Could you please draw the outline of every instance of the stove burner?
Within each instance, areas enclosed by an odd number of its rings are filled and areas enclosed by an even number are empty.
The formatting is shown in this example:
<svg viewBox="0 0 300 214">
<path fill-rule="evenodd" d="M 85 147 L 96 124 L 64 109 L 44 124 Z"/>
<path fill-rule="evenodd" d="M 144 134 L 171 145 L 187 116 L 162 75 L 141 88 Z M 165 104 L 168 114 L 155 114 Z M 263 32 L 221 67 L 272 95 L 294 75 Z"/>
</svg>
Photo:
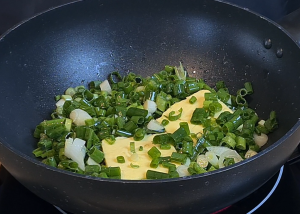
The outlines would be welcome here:
<svg viewBox="0 0 300 214">
<path fill-rule="evenodd" d="M 54 206 L 57 210 L 63 214 L 69 214 L 60 208 L 54 205 Z"/>
<path fill-rule="evenodd" d="M 273 186 L 266 196 L 252 209 L 248 212 L 247 213 L 247 214 L 251 214 L 257 211 L 272 195 L 275 191 L 282 177 L 283 172 L 284 170 L 284 166 L 282 166 L 279 171 L 278 174 L 277 178 Z M 214 214 L 226 214 L 227 212 L 231 214 L 236 213 L 240 213 L 239 211 L 231 210 L 234 206 L 229 206 L 213 213 Z M 60 213 L 65 214 L 69 214 L 71 213 L 67 212 L 60 208 L 56 206 L 54 206 Z M 240 201 L 248 200 L 252 197 L 256 197 L 257 196 L 252 196 L 252 194 L 249 194 L 251 195 Z M 241 203 L 239 202 L 237 202 L 235 205 Z M 263 187 L 260 188 L 264 188 L 264 185 Z"/>
<path fill-rule="evenodd" d="M 270 197 L 273 194 L 277 187 L 282 177 L 283 172 L 284 168 L 284 167 L 283 165 L 280 169 L 277 180 L 276 181 L 273 187 L 266 197 L 255 207 L 246 214 L 251 214 L 261 207 Z"/>
</svg>

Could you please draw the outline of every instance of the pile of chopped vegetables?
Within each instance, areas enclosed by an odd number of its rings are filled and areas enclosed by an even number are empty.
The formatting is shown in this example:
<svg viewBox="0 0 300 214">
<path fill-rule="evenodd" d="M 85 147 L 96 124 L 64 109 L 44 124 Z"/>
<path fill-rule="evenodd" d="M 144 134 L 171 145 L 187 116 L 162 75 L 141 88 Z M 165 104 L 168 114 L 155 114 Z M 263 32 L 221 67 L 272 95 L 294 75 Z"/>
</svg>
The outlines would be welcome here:
<svg viewBox="0 0 300 214">
<path fill-rule="evenodd" d="M 226 84 L 222 81 L 217 82 L 215 86 L 211 87 L 206 84 L 203 79 L 198 79 L 188 76 L 181 63 L 179 67 L 166 65 L 163 70 L 147 78 L 131 73 L 123 77 L 117 72 L 112 72 L 107 80 L 90 82 L 89 87 L 81 86 L 67 89 L 63 95 L 56 96 L 56 108 L 51 115 L 52 120 L 45 120 L 38 125 L 34 132 L 34 137 L 39 139 L 37 147 L 32 153 L 37 157 L 41 158 L 43 163 L 58 168 L 81 174 L 104 178 L 122 179 L 122 171 L 119 166 L 108 166 L 106 162 L 106 155 L 103 149 L 103 142 L 113 145 L 121 136 L 132 139 L 129 146 L 132 161 L 130 167 L 137 170 L 140 166 L 134 162 L 138 158 L 137 151 L 145 150 L 142 145 L 136 148 L 135 142 L 141 141 L 149 135 L 153 135 L 152 147 L 146 151 L 150 159 L 149 169 L 145 172 L 145 179 L 156 179 L 173 178 L 203 173 L 231 165 L 257 154 L 268 139 L 268 134 L 278 127 L 275 111 L 270 111 L 270 117 L 265 120 L 259 118 L 255 111 L 249 107 L 246 98 L 253 93 L 252 84 L 248 82 L 234 94 L 230 94 Z M 167 132 L 165 128 L 173 121 L 179 121 L 183 112 L 183 108 L 164 114 L 174 104 L 187 99 L 190 105 L 195 105 L 198 101 L 194 94 L 205 89 L 203 106 L 194 110 L 189 121 L 180 121 L 178 129 L 171 133 Z M 169 156 L 161 156 L 161 150 L 175 149 Z M 120 155 L 115 157 L 117 163 L 125 164 L 124 156 Z M 190 132 L 189 124 L 199 128 L 199 131 Z M 222 104 L 226 105 L 231 111 L 222 111 Z M 158 167 L 167 168 L 167 172 L 156 171 Z"/>
</svg>

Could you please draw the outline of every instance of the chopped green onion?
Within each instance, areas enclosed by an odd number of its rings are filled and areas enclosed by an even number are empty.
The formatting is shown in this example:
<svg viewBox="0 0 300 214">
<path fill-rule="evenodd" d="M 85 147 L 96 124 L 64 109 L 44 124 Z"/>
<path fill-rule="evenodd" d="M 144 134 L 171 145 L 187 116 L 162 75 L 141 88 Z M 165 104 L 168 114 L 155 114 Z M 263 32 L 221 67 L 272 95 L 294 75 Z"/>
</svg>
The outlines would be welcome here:
<svg viewBox="0 0 300 214">
<path fill-rule="evenodd" d="M 253 90 L 251 82 L 246 82 L 244 85 L 247 92 L 247 94 L 252 94 L 253 92 Z"/>
<path fill-rule="evenodd" d="M 187 132 L 186 131 L 183 127 L 179 127 L 174 133 L 170 135 L 176 143 L 181 141 L 181 140 L 187 136 L 188 136 Z"/>
<path fill-rule="evenodd" d="M 227 92 L 229 91 L 223 88 L 222 88 L 217 91 L 217 95 L 220 100 L 226 104 L 228 104 L 228 103 L 231 98 L 231 95 Z"/>
<path fill-rule="evenodd" d="M 236 98 L 236 102 L 238 106 L 243 106 L 241 107 L 246 106 L 247 106 L 247 102 L 245 98 L 243 96 L 239 95 L 237 95 Z"/>
<path fill-rule="evenodd" d="M 145 119 L 144 117 L 140 116 L 133 116 L 129 119 L 131 120 L 136 124 L 138 124 L 139 125 L 144 123 Z"/>
<path fill-rule="evenodd" d="M 269 132 L 269 130 L 263 125 L 258 124 L 255 128 L 255 132 L 259 134 L 260 133 L 268 134 Z"/>
<path fill-rule="evenodd" d="M 100 81 L 93 81 L 89 83 L 89 89 L 82 86 L 67 89 L 64 94 L 56 96 L 56 108 L 50 115 L 52 119 L 48 121 L 44 121 L 37 125 L 34 131 L 34 137 L 38 138 L 37 148 L 32 152 L 36 157 L 40 157 L 45 164 L 77 173 L 92 176 L 117 179 L 121 178 L 121 168 L 106 167 L 102 147 L 103 140 L 110 144 L 114 144 L 117 136 L 132 137 L 136 141 L 142 140 L 146 134 L 157 134 L 153 137 L 153 147 L 147 152 L 152 159 L 150 166 L 156 168 L 159 164 L 169 169 L 167 174 L 149 170 L 147 179 L 154 179 L 171 178 L 202 173 L 232 164 L 236 161 L 240 161 L 247 151 L 258 152 L 267 139 L 264 134 L 271 132 L 278 127 L 275 111 L 270 112 L 270 117 L 266 121 L 258 122 L 259 118 L 253 109 L 248 108 L 248 104 L 245 98 L 253 92 L 252 84 L 248 82 L 234 95 L 229 94 L 229 90 L 223 81 L 216 82 L 215 89 L 205 83 L 203 79 L 189 78 L 181 63 L 179 67 L 167 66 L 161 71 L 154 74 L 150 77 L 144 78 L 131 72 L 123 77 L 117 72 L 113 72 L 109 75 L 108 80 Z M 166 110 L 174 104 L 189 97 L 188 101 L 192 104 L 197 103 L 197 97 L 192 94 L 202 89 L 211 91 L 204 94 L 203 108 L 195 108 L 190 121 L 179 121 L 179 128 L 172 133 L 158 134 L 165 132 L 165 128 L 171 121 L 175 121 L 181 118 L 183 109 L 178 109 L 178 114 L 173 111 L 160 124 L 156 119 L 162 116 Z M 225 148 L 240 158 L 231 159 L 230 155 L 218 155 L 220 160 L 216 165 L 217 154 L 209 150 L 213 147 Z M 135 147 L 135 142 L 130 142 L 130 149 L 132 153 L 130 166 L 136 168 L 140 167 L 134 164 L 138 155 L 135 150 L 142 151 L 144 146 Z M 204 126 L 203 132 L 195 133 L 190 133 L 188 122 Z M 74 139 L 81 142 L 80 147 L 76 154 L 70 155 L 70 146 Z M 206 166 L 200 166 L 195 162 L 199 156 L 207 156 L 209 160 Z M 221 112 L 218 118 L 214 118 L 215 114 L 223 110 L 219 99 L 235 112 Z M 161 157 L 161 150 L 175 148 L 177 152 L 173 152 L 171 156 Z M 183 173 L 172 163 L 180 163 L 185 172 Z M 121 163 L 125 160 L 124 156 L 117 156 L 117 162 Z M 260 138 L 264 138 L 264 142 L 259 142 Z"/>
<path fill-rule="evenodd" d="M 98 149 L 94 146 L 88 151 L 88 155 L 97 163 L 101 163 L 104 159 L 104 153 Z"/>
<path fill-rule="evenodd" d="M 156 146 L 154 146 L 148 151 L 148 155 L 153 159 L 157 158 L 161 156 L 161 152 L 158 150 Z"/>
<path fill-rule="evenodd" d="M 222 109 L 222 105 L 218 102 L 213 102 L 209 104 L 209 107 L 208 107 L 211 114 L 211 115 L 215 115 L 213 114 L 220 112 Z"/>
<path fill-rule="evenodd" d="M 151 170 L 147 170 L 146 174 L 146 178 L 149 179 L 163 179 L 170 178 L 170 175 L 167 173 L 160 172 Z"/>
<path fill-rule="evenodd" d="M 168 173 L 170 178 L 176 178 L 180 177 L 178 172 L 176 170 L 174 171 L 169 171 Z"/>
<path fill-rule="evenodd" d="M 205 110 L 204 108 L 196 108 L 193 113 L 190 121 L 191 123 L 196 125 L 200 125 L 204 123 L 208 116 L 208 114 Z"/>
<path fill-rule="evenodd" d="M 206 170 L 199 166 L 199 164 L 195 162 L 192 162 L 189 167 L 188 170 L 188 171 L 191 175 L 204 173 L 207 172 Z"/>
<path fill-rule="evenodd" d="M 243 120 L 241 116 L 240 115 L 236 115 L 227 122 L 225 123 L 223 127 L 223 131 L 226 133 L 228 132 L 232 132 L 232 131 L 237 129 L 239 126 L 243 124 Z"/>
<path fill-rule="evenodd" d="M 171 161 L 183 164 L 185 164 L 186 161 L 188 156 L 186 155 L 188 154 L 176 153 L 178 152 L 173 152 L 171 155 Z"/>
<path fill-rule="evenodd" d="M 186 130 L 187 135 L 190 135 L 190 130 L 187 122 L 181 122 L 179 123 L 180 127 L 184 128 L 185 132 Z"/>
<path fill-rule="evenodd" d="M 124 156 L 117 156 L 117 162 L 120 163 L 125 163 L 125 159 Z"/>
<path fill-rule="evenodd" d="M 242 88 L 237 91 L 237 96 L 243 97 L 247 95 L 247 90 L 244 88 Z"/>
<path fill-rule="evenodd" d="M 108 178 L 107 174 L 104 172 L 100 172 L 98 176 L 98 177 L 103 178 Z"/>
<path fill-rule="evenodd" d="M 171 145 L 169 144 L 161 144 L 160 147 L 160 149 L 164 150 L 168 150 L 171 149 Z"/>
<path fill-rule="evenodd" d="M 264 125 L 269 132 L 271 132 L 275 130 L 278 126 L 277 119 L 276 120 L 276 115 L 275 111 L 271 111 L 271 112 L 269 117 L 270 118 L 265 121 Z"/>
<path fill-rule="evenodd" d="M 114 135 L 110 135 L 106 137 L 105 140 L 105 141 L 111 145 L 115 143 L 116 140 Z"/>
<path fill-rule="evenodd" d="M 240 136 L 236 136 L 236 140 L 235 138 L 236 144 L 236 148 L 242 150 L 246 150 L 246 142 L 245 138 L 244 138 Z"/>
<path fill-rule="evenodd" d="M 159 135 L 155 135 L 153 139 L 153 144 L 162 144 L 160 145 L 167 144 L 173 142 L 174 142 L 174 141 L 170 134 L 161 134 Z"/>
<path fill-rule="evenodd" d="M 116 119 L 116 123 L 119 129 L 120 129 L 124 128 L 125 124 L 125 119 L 122 117 L 117 117 Z"/>
<path fill-rule="evenodd" d="M 184 140 L 182 148 L 182 152 L 188 155 L 188 156 L 192 156 L 193 152 L 193 142 L 189 142 L 185 141 Z"/>
<path fill-rule="evenodd" d="M 140 167 L 139 165 L 133 164 L 132 163 L 130 164 L 131 168 L 132 168 L 136 169 Z"/>
<path fill-rule="evenodd" d="M 192 96 L 189 100 L 190 105 L 191 104 L 194 104 L 197 100 L 198 99 L 194 96 Z"/>
<path fill-rule="evenodd" d="M 47 165 L 54 167 L 57 167 L 57 163 L 54 157 L 52 156 L 53 157 L 49 157 L 43 160 L 42 162 Z"/>
<path fill-rule="evenodd" d="M 195 146 L 194 147 L 193 153 L 191 157 L 190 156 L 191 161 L 195 161 L 196 160 L 198 155 L 204 151 L 206 147 L 211 146 L 211 145 L 204 137 L 200 137 L 202 138 L 199 138 Z"/>
<path fill-rule="evenodd" d="M 228 166 L 234 164 L 235 163 L 234 158 L 225 158 L 223 164 L 225 165 L 223 166 Z"/>
<path fill-rule="evenodd" d="M 213 166 L 209 166 L 211 167 L 206 171 L 210 172 L 218 169 Z"/>
<path fill-rule="evenodd" d="M 226 88 L 225 82 L 223 81 L 219 81 L 216 83 L 216 87 L 219 91 L 221 89 Z"/>
<path fill-rule="evenodd" d="M 137 152 L 135 150 L 135 142 L 130 142 L 130 151 L 133 153 Z"/>
<path fill-rule="evenodd" d="M 117 83 L 117 82 L 122 80 L 122 78 L 120 74 L 118 73 L 120 72 L 113 72 L 109 75 L 109 79 L 111 83 Z M 114 79 L 115 77 L 116 79 L 117 80 Z"/>
<path fill-rule="evenodd" d="M 186 91 L 188 94 L 192 94 L 200 90 L 200 88 L 197 82 L 186 82 Z M 195 98 L 197 97 L 192 96 Z M 195 102 L 197 100 L 196 98 Z"/>
<path fill-rule="evenodd" d="M 178 79 L 186 81 L 184 80 L 186 80 L 186 76 L 187 74 L 183 67 L 182 63 L 180 61 L 180 66 L 178 67 L 175 66 L 174 68 L 176 76 L 178 77 Z"/>
<path fill-rule="evenodd" d="M 165 126 L 169 124 L 169 120 L 165 119 L 163 119 L 161 123 L 164 127 Z"/>
<path fill-rule="evenodd" d="M 139 128 L 135 130 L 134 137 L 133 135 L 134 140 L 139 141 L 143 139 L 146 134 L 146 131 L 144 129 L 140 128 Z"/>
<path fill-rule="evenodd" d="M 173 73 L 174 71 L 174 67 L 169 65 L 165 65 L 164 70 L 169 73 Z"/>
<path fill-rule="evenodd" d="M 72 125 L 72 120 L 67 118 L 65 120 L 65 127 L 67 131 L 71 131 Z"/>
<path fill-rule="evenodd" d="M 85 120 L 85 122 L 86 126 L 92 127 L 91 126 L 95 125 L 96 121 L 92 118 L 90 119 Z"/>
<path fill-rule="evenodd" d="M 220 146 L 224 145 L 230 148 L 234 149 L 236 144 L 235 139 L 233 137 L 226 135 L 228 136 L 225 136 L 222 140 L 220 144 Z"/>
<path fill-rule="evenodd" d="M 159 164 L 159 158 L 156 158 L 152 159 L 152 160 L 150 164 L 150 167 L 153 168 L 157 168 Z"/>
<path fill-rule="evenodd" d="M 88 175 L 92 175 L 94 173 L 99 173 L 101 169 L 100 165 L 86 165 L 85 170 L 85 174 Z"/>
<path fill-rule="evenodd" d="M 216 121 L 219 125 L 223 125 L 228 121 L 232 114 L 228 111 L 223 111 L 225 112 L 222 112 L 216 120 Z"/>
<path fill-rule="evenodd" d="M 176 121 L 177 120 L 181 117 L 183 109 L 181 108 L 178 110 L 179 114 L 175 115 L 175 111 L 171 111 L 169 114 L 168 119 L 171 121 Z"/>
<path fill-rule="evenodd" d="M 61 95 L 56 95 L 54 98 L 56 102 L 60 100 L 61 99 Z"/>
<path fill-rule="evenodd" d="M 121 176 L 121 171 L 120 167 L 105 167 L 107 168 L 102 168 L 101 171 L 102 173 L 106 173 L 107 176 L 111 178 L 112 177 Z"/>
<path fill-rule="evenodd" d="M 167 99 L 167 95 L 164 93 L 162 92 L 158 94 L 156 98 L 156 102 L 158 110 L 162 111 L 163 113 L 166 110 L 168 102 Z"/>
<path fill-rule="evenodd" d="M 148 112 L 147 110 L 139 108 L 134 107 L 130 107 L 127 111 L 126 115 L 129 117 L 136 116 L 141 116 L 145 118 L 147 116 Z"/>
<path fill-rule="evenodd" d="M 219 100 L 217 98 L 217 94 L 215 93 L 205 93 L 204 96 L 205 100 L 215 101 Z"/>
<path fill-rule="evenodd" d="M 126 124 L 125 123 L 123 128 L 127 131 L 130 132 L 132 132 L 139 126 L 137 124 L 130 120 L 130 122 L 129 120 Z"/>
</svg>

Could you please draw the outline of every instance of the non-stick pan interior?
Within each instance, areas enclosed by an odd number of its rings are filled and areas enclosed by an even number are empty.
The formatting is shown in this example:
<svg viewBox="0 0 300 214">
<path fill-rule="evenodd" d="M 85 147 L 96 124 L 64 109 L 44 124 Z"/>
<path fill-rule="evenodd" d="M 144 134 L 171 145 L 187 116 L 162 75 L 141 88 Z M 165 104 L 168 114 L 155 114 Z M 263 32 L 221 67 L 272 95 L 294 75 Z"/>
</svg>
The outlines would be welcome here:
<svg viewBox="0 0 300 214">
<path fill-rule="evenodd" d="M 47 12 L 29 20 L 9 32 L 0 39 L 0 161 L 23 185 L 45 200 L 73 213 L 170 213 L 178 212 L 200 213 L 210 213 L 233 203 L 251 193 L 276 173 L 298 143 L 299 133 L 294 130 L 282 138 L 296 123 L 300 115 L 300 92 L 299 88 L 300 68 L 300 49 L 280 27 L 257 15 L 227 4 L 208 0 L 176 0 L 172 1 L 162 0 L 90 0 L 77 2 Z M 232 93 L 243 86 L 244 82 L 249 81 L 253 83 L 255 93 L 249 97 L 250 106 L 256 110 L 261 118 L 267 119 L 271 110 L 276 110 L 280 128 L 270 136 L 270 144 L 275 144 L 251 159 L 214 172 L 185 178 L 157 181 L 124 181 L 95 178 L 60 171 L 42 164 L 34 158 L 32 153 L 37 141 L 32 136 L 35 126 L 45 119 L 50 118 L 50 114 L 55 108 L 54 96 L 63 93 L 65 89 L 79 85 L 86 85 L 93 80 L 104 80 L 110 72 L 118 70 L 123 74 L 133 72 L 146 76 L 161 70 L 166 64 L 178 66 L 181 61 L 190 75 L 205 79 L 212 87 L 218 80 L 225 80 Z"/>
<path fill-rule="evenodd" d="M 54 96 L 63 93 L 69 86 L 86 85 L 93 80 L 104 80 L 110 72 L 118 70 L 123 74 L 133 72 L 146 76 L 161 70 L 166 64 L 178 66 L 181 61 L 190 75 L 205 79 L 212 86 L 219 80 L 224 80 L 232 92 L 243 86 L 244 82 L 252 81 L 255 92 L 249 99 L 251 107 L 255 109 L 262 118 L 267 118 L 271 109 L 277 112 L 280 127 L 271 137 L 271 142 L 275 142 L 295 124 L 300 114 L 299 86 L 300 72 L 300 50 L 290 38 L 278 27 L 261 17 L 226 4 L 216 4 L 211 1 L 162 1 L 115 0 L 111 1 L 83 1 L 64 6 L 45 13 L 25 22 L 5 35 L 0 41 L 0 142 L 31 157 L 36 143 L 32 136 L 35 126 L 43 120 L 50 117 L 50 114 L 55 107 Z"/>
</svg>

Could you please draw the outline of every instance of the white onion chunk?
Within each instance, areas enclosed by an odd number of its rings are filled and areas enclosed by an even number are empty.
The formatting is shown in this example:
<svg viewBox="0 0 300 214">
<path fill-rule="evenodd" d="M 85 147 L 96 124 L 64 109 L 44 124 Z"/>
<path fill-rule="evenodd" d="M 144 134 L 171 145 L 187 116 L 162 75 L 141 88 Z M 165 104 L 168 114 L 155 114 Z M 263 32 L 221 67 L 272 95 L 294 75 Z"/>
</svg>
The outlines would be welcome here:
<svg viewBox="0 0 300 214">
<path fill-rule="evenodd" d="M 79 168 L 84 171 L 85 169 L 84 159 L 86 152 L 85 141 L 81 139 L 77 138 L 74 139 L 74 140 L 71 138 L 67 138 L 65 142 L 65 156 L 71 159 L 77 163 Z"/>
<path fill-rule="evenodd" d="M 73 123 L 77 125 L 77 126 L 81 126 L 85 125 L 85 120 L 90 119 L 92 119 L 92 117 L 85 111 L 81 109 L 73 109 L 75 110 L 71 111 L 70 115 L 70 119 L 72 119 Z"/>
</svg>

